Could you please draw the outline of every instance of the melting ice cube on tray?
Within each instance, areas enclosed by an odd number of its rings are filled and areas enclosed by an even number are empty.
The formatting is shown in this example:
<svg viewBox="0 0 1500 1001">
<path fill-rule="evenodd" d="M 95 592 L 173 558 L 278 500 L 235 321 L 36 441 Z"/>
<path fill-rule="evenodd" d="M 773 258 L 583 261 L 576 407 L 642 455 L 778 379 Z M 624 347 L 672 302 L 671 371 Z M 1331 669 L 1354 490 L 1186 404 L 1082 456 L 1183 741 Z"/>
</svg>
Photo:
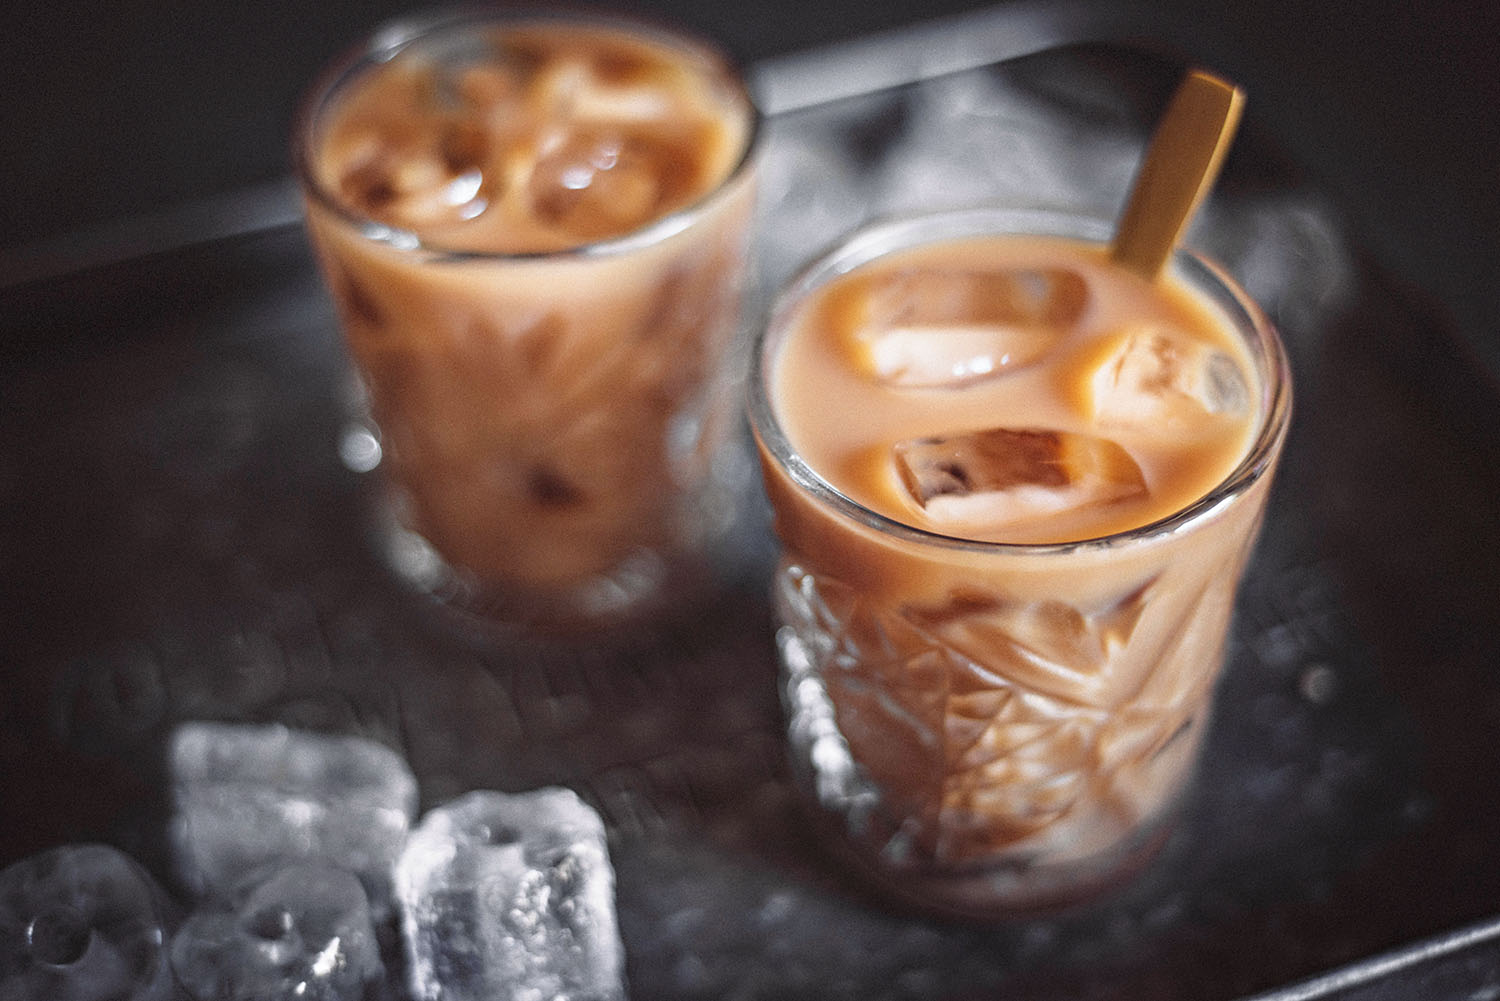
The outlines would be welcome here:
<svg viewBox="0 0 1500 1001">
<path fill-rule="evenodd" d="M 170 1001 L 174 996 L 170 966 L 162 944 L 166 928 L 165 898 L 153 879 L 125 853 L 104 844 L 69 844 L 18 861 L 0 871 L 0 998 L 93 1001 Z"/>
<path fill-rule="evenodd" d="M 1081 275 L 1065 269 L 980 270 L 913 268 L 872 276 L 856 309 L 854 336 L 870 372 L 880 381 L 894 386 L 958 388 L 1034 362 L 1082 316 L 1089 293 Z"/>
<path fill-rule="evenodd" d="M 411 994 L 418 1001 L 519 1001 L 534 998 L 568 998 L 577 1001 L 620 1001 L 624 998 L 623 955 L 614 902 L 614 872 L 608 857 L 604 827 L 597 813 L 569 789 L 547 788 L 519 795 L 476 790 L 429 811 L 412 834 L 395 871 Z"/>
<path fill-rule="evenodd" d="M 358 879 L 349 871 L 324 863 L 291 862 L 267 867 L 244 880 L 230 901 L 206 903 L 186 919 L 172 939 L 172 965 L 179 982 L 195 1001 L 364 1001 L 369 987 L 385 974 L 366 895 Z"/>
<path fill-rule="evenodd" d="M 907 440 L 894 446 L 894 456 L 900 479 L 912 498 L 933 521 L 955 530 L 1017 526 L 1066 511 L 1116 502 L 1144 495 L 1147 490 L 1142 472 L 1133 458 L 1117 443 L 1084 434 L 1053 430 L 998 428 Z"/>
<path fill-rule="evenodd" d="M 349 869 L 362 879 L 378 912 L 389 904 L 390 874 L 416 812 L 417 784 L 404 759 L 396 751 L 365 738 L 313 733 L 280 726 L 198 722 L 181 725 L 171 739 L 168 762 L 175 811 L 170 831 L 175 863 L 183 881 L 197 896 L 222 897 L 234 893 L 244 877 L 269 862 L 293 859 L 326 860 Z"/>
</svg>

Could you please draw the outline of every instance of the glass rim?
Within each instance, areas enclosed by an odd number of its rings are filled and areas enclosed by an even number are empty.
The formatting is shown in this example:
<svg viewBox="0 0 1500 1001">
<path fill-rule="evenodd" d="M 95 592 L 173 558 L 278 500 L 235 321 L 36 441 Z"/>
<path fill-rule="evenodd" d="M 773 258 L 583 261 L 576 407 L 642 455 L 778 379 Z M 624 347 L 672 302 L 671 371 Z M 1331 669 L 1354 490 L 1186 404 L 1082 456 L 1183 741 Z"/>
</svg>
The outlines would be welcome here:
<svg viewBox="0 0 1500 1001">
<path fill-rule="evenodd" d="M 744 62 L 718 41 L 663 18 L 560 4 L 537 5 L 522 3 L 501 6 L 455 5 L 397 18 L 381 25 L 322 70 L 303 95 L 293 121 L 292 168 L 305 197 L 370 240 L 404 253 L 433 255 L 437 259 L 453 261 L 540 261 L 609 256 L 659 244 L 691 227 L 748 174 L 759 150 L 765 118 L 751 88 Z M 617 29 L 635 36 L 705 56 L 722 69 L 744 102 L 746 132 L 739 158 L 720 182 L 690 203 L 623 234 L 556 249 L 536 251 L 489 251 L 455 247 L 422 237 L 416 230 L 379 221 L 351 206 L 321 182 L 313 166 L 319 120 L 337 94 L 363 74 L 390 61 L 409 45 L 446 33 L 490 25 L 558 23 Z"/>
<path fill-rule="evenodd" d="M 1056 543 L 1017 543 L 970 539 L 920 528 L 872 510 L 836 488 L 797 454 L 776 416 L 768 388 L 768 352 L 797 309 L 816 288 L 886 254 L 947 240 L 997 235 L 1073 237 L 1103 243 L 1109 240 L 1114 224 L 1094 214 L 1063 208 L 983 206 L 909 213 L 872 220 L 851 231 L 800 269 L 777 295 L 756 332 L 750 360 L 748 414 L 752 430 L 766 453 L 794 487 L 837 514 L 889 537 L 929 547 L 970 553 L 1055 555 L 1149 543 L 1175 536 L 1212 519 L 1260 481 L 1273 467 L 1289 430 L 1292 400 L 1290 362 L 1283 343 L 1266 314 L 1221 266 L 1195 250 L 1179 246 L 1168 265 L 1190 288 L 1210 294 L 1216 306 L 1227 313 L 1260 370 L 1260 426 L 1242 460 L 1202 497 L 1153 522 L 1105 535 Z"/>
</svg>

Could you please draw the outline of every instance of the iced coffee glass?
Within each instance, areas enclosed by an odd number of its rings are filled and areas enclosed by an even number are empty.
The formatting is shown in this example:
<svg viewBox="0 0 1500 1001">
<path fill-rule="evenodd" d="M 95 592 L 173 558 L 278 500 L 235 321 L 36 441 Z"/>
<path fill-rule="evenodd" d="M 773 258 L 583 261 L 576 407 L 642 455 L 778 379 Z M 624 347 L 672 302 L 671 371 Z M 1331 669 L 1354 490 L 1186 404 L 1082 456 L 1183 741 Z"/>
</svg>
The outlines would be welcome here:
<svg viewBox="0 0 1500 1001">
<path fill-rule="evenodd" d="M 749 407 L 783 554 L 773 583 L 789 743 L 798 779 L 842 853 L 883 888 L 920 905 L 968 915 L 1069 903 L 1124 879 L 1160 845 L 1189 780 L 1208 719 L 1239 578 L 1253 545 L 1289 420 L 1290 382 L 1284 351 L 1266 318 L 1215 265 L 1180 251 L 1160 280 L 1150 283 L 1109 263 L 1105 222 L 1060 213 L 983 209 L 892 220 L 862 231 L 797 276 L 778 300 L 752 359 Z"/>
<path fill-rule="evenodd" d="M 609 16 L 498 10 L 446 14 L 387 27 L 327 75 L 304 110 L 295 145 L 309 233 L 334 299 L 360 386 L 359 424 L 343 443 L 350 464 L 377 470 L 387 490 L 381 545 L 403 577 L 480 621 L 572 629 L 631 619 L 671 602 L 676 587 L 703 568 L 733 509 L 714 470 L 738 411 L 732 347 L 737 331 L 752 200 L 758 115 L 736 66 L 711 44 L 671 30 Z"/>
</svg>

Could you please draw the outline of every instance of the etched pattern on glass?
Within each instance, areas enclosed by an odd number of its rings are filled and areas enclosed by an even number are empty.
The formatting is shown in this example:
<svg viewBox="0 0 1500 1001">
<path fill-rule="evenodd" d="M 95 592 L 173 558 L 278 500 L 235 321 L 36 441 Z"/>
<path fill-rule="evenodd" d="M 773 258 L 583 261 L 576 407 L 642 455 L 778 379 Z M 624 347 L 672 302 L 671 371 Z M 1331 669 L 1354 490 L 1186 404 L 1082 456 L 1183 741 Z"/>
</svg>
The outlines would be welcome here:
<svg viewBox="0 0 1500 1001">
<path fill-rule="evenodd" d="M 1195 618 L 1207 592 L 1145 625 L 1154 579 L 1097 608 L 1079 608 L 1057 601 L 1023 602 L 978 592 L 953 594 L 941 608 L 889 606 L 787 559 L 778 572 L 776 592 L 790 738 L 821 803 L 842 815 L 853 839 L 897 862 L 958 864 L 1000 861 L 1078 861 L 1107 851 L 1167 807 L 1193 757 L 1215 671 L 1203 662 Z"/>
<path fill-rule="evenodd" d="M 401 518 L 451 561 L 483 577 L 567 588 L 617 567 L 632 549 L 696 545 L 697 511 L 676 492 L 704 489 L 710 465 L 726 436 L 730 388 L 709 378 L 731 335 L 738 290 L 737 244 L 728 238 L 665 273 L 638 297 L 639 321 L 619 322 L 616 337 L 555 311 L 509 327 L 490 317 L 400 329 L 369 318 L 394 311 L 376 303 L 394 291 L 364 288 L 348 277 L 343 286 L 351 349 L 361 365 L 383 454 L 399 485 Z"/>
</svg>

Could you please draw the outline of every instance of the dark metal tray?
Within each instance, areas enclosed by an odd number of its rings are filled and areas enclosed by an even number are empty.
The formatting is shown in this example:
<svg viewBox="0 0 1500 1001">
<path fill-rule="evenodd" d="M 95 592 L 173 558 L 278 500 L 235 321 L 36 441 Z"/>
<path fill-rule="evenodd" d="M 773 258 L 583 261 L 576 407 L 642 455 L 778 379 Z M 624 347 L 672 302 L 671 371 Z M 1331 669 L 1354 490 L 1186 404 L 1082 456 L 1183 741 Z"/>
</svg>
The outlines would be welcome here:
<svg viewBox="0 0 1500 1001">
<path fill-rule="evenodd" d="M 1500 912 L 1497 622 L 1500 576 L 1498 394 L 1468 359 L 1440 309 L 1418 289 L 1375 267 L 1345 235 L 1336 201 L 1304 179 L 1255 120 L 1254 110 L 1193 240 L 1220 257 L 1270 309 L 1291 346 L 1298 396 L 1294 429 L 1263 539 L 1244 590 L 1200 782 L 1164 853 L 1136 884 L 1083 910 L 987 924 L 950 924 L 890 911 L 866 898 L 812 844 L 784 767 L 766 591 L 772 545 L 751 481 L 743 549 L 705 608 L 676 625 L 581 646 L 481 639 L 455 628 L 387 577 L 366 543 L 366 483 L 338 463 L 346 362 L 300 226 L 287 223 L 0 288 L 0 644 L 0 865 L 62 841 L 109 840 L 162 874 L 161 744 L 174 721 L 205 718 L 278 722 L 379 738 L 408 755 L 428 806 L 467 789 L 570 784 L 600 808 L 609 824 L 632 993 L 636 998 L 1122 998 L 1211 1001 L 1275 990 L 1274 998 L 1497 997 L 1494 935 L 1471 927 Z M 769 119 L 758 299 L 821 243 L 872 214 L 980 199 L 1076 200 L 1107 214 L 1119 204 L 1142 140 L 1182 67 L 1136 47 L 1074 45 L 833 99 L 781 102 Z M 1460 971 L 1398 995 L 1369 987 L 1432 968 Z M 1406 948 L 1401 963 L 1369 959 Z"/>
</svg>

